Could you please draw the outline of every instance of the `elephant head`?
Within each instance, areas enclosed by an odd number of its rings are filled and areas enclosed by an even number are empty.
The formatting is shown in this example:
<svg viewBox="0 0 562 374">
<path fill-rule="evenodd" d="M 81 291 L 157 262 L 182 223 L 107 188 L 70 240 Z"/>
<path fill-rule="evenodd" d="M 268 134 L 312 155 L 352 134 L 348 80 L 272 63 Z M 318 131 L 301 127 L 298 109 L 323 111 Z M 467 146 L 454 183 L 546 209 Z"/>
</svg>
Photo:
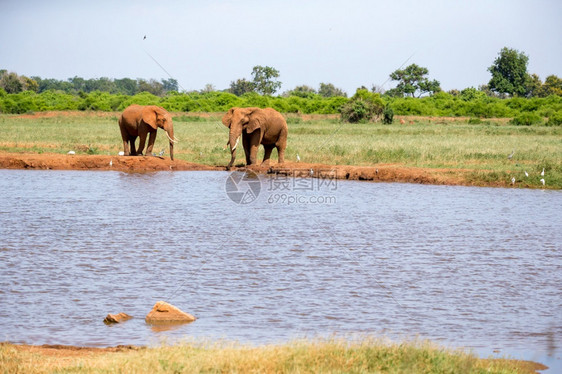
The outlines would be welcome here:
<svg viewBox="0 0 562 374">
<path fill-rule="evenodd" d="M 227 145 L 230 145 L 231 155 L 231 160 L 228 166 L 229 169 L 234 162 L 236 157 L 236 150 L 238 146 L 240 136 L 244 130 L 247 133 L 251 133 L 258 129 L 263 127 L 266 122 L 266 116 L 262 109 L 253 107 L 249 108 L 235 108 L 237 107 L 231 109 L 223 116 L 222 121 L 225 126 L 229 128 L 229 140 Z"/>
<path fill-rule="evenodd" d="M 159 127 L 165 131 L 168 138 L 169 139 L 170 155 L 171 160 L 173 160 L 173 153 L 174 143 L 178 141 L 174 135 L 173 124 L 171 115 L 165 110 L 157 106 L 145 106 L 142 111 L 142 120 L 156 131 Z"/>
</svg>

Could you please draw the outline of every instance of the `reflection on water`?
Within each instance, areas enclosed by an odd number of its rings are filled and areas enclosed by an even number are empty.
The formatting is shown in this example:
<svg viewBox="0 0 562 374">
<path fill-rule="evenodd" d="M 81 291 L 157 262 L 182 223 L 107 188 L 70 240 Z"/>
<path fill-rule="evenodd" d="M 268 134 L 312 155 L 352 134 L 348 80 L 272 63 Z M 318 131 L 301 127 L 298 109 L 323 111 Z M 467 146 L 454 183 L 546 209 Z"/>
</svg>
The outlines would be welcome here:
<svg viewBox="0 0 562 374">
<path fill-rule="evenodd" d="M 562 192 L 554 191 L 435 186 L 337 181 L 337 185 L 307 185 L 305 180 L 283 184 L 260 175 L 263 184 L 256 202 L 236 205 L 225 193 L 226 172 L 186 172 L 139 174 L 112 172 L 26 171 L 0 170 L 2 198 L 0 206 L 0 297 L 4 306 L 0 310 L 1 340 L 39 344 L 49 343 L 100 346 L 156 343 L 160 338 L 217 337 L 255 343 L 286 341 L 295 337 L 337 334 L 363 334 L 429 338 L 447 345 L 471 347 L 487 355 L 494 351 L 560 365 L 562 333 L 562 235 L 561 224 Z M 145 324 L 144 317 L 157 300 L 165 300 L 198 317 L 197 322 L 162 331 Z M 126 323 L 108 327 L 101 322 L 108 313 L 124 312 L 136 317 Z"/>
</svg>

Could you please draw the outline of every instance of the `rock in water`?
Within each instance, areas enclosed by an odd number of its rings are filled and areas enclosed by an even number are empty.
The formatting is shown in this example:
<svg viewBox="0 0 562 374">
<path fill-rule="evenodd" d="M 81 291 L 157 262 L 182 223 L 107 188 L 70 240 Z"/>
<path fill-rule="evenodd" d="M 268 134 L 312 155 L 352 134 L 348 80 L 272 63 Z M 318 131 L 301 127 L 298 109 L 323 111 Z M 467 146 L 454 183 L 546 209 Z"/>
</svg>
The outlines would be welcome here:
<svg viewBox="0 0 562 374">
<path fill-rule="evenodd" d="M 192 322 L 196 320 L 194 316 L 188 313 L 184 312 L 178 308 L 166 302 L 162 301 L 158 301 L 147 315 L 145 319 L 147 323 L 171 323 Z"/>
<path fill-rule="evenodd" d="M 108 314 L 104 320 L 104 323 L 108 324 L 115 323 L 119 323 L 124 322 L 132 318 L 131 316 L 126 314 L 127 313 L 120 313 L 116 314 Z"/>
</svg>

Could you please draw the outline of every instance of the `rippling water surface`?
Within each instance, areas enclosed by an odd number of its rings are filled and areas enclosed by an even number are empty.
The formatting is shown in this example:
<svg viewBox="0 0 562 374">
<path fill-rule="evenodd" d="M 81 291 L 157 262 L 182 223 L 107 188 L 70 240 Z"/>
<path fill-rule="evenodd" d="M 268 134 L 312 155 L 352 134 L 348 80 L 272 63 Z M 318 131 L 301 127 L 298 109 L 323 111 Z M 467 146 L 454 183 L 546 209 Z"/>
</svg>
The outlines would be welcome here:
<svg viewBox="0 0 562 374">
<path fill-rule="evenodd" d="M 562 367 L 562 192 L 554 191 L 414 185 L 321 180 L 270 179 L 260 175 L 258 199 L 248 204 L 235 204 L 225 192 L 226 172 L 164 172 L 145 174 L 110 172 L 0 170 L 0 265 L 0 339 L 18 343 L 105 346 L 124 344 L 146 345 L 179 338 L 222 338 L 255 344 L 286 341 L 300 337 L 358 334 L 404 338 L 419 337 L 432 339 L 444 345 L 470 347 L 482 354 L 498 354 L 538 360 L 554 368 Z M 145 325 L 144 317 L 157 300 L 165 300 L 198 317 L 198 321 L 166 330 Z M 101 322 L 108 313 L 126 312 L 136 318 L 123 324 L 108 327 Z M 239 188 L 257 193 L 255 181 L 235 181 Z"/>
</svg>

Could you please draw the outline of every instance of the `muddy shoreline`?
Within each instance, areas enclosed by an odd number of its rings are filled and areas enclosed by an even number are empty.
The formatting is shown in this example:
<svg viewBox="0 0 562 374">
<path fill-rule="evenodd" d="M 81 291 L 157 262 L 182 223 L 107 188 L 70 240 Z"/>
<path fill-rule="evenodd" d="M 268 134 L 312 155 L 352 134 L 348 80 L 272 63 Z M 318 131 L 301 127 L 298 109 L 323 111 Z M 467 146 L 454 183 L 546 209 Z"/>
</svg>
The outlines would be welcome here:
<svg viewBox="0 0 562 374">
<path fill-rule="evenodd" d="M 70 359 L 93 357 L 109 354 L 137 351 L 142 351 L 151 348 L 143 346 L 122 345 L 111 347 L 88 347 L 64 345 L 39 345 L 17 344 L 6 342 L 0 342 L 0 346 L 4 345 L 12 347 L 19 352 L 32 354 L 39 358 L 51 358 L 62 363 Z M 494 362 L 510 362 L 522 372 L 529 373 L 536 373 L 548 369 L 548 366 L 535 361 L 522 360 L 511 358 L 483 358 L 482 360 L 488 362 L 490 366 L 494 366 Z"/>
<path fill-rule="evenodd" d="M 336 165 L 288 162 L 282 165 L 273 162 L 269 167 L 251 167 L 253 171 L 264 174 L 271 173 L 285 174 L 291 176 L 310 176 L 324 178 L 388 182 L 397 182 L 421 184 L 508 187 L 508 183 L 498 182 L 473 182 L 469 176 L 476 170 L 466 169 L 446 169 L 410 167 L 398 164 L 380 164 L 373 166 Z M 71 170 L 110 170 L 127 172 L 184 171 L 226 171 L 226 166 L 213 166 L 187 162 L 182 160 L 171 161 L 168 157 L 133 157 L 102 155 L 70 155 L 66 154 L 0 153 L 0 168 L 5 169 Z M 245 170 L 243 166 L 237 170 Z"/>
</svg>

